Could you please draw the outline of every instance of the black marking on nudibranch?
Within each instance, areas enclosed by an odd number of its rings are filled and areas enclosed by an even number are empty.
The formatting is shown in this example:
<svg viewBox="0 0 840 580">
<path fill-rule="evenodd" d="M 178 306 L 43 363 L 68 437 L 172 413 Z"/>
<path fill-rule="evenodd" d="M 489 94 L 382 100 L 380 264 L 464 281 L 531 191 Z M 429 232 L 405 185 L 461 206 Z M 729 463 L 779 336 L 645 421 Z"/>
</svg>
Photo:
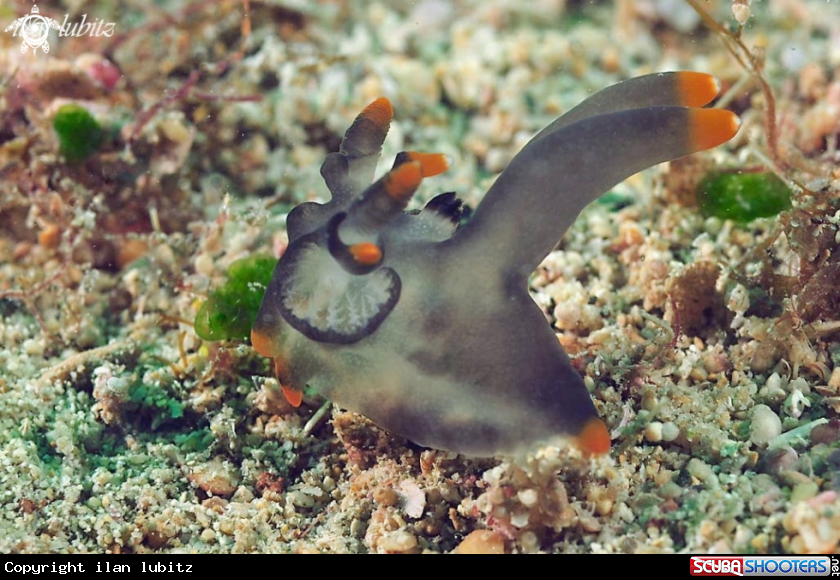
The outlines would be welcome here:
<svg viewBox="0 0 840 580">
<path fill-rule="evenodd" d="M 332 255 L 324 238 L 330 235 L 320 231 L 305 236 L 289 247 L 277 267 L 277 272 L 282 272 L 279 288 L 278 304 L 283 317 L 291 326 L 312 340 L 323 343 L 340 344 L 351 344 L 357 342 L 375 331 L 387 317 L 399 300 L 402 285 L 399 276 L 390 268 L 382 267 L 363 275 L 350 273 Z"/>
</svg>

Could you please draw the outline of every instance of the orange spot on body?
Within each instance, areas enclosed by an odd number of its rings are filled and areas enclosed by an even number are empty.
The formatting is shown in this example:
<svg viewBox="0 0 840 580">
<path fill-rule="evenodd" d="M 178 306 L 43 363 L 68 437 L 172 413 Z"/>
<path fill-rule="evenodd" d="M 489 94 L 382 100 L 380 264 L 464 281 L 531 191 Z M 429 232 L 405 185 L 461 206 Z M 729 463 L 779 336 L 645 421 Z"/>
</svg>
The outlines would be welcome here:
<svg viewBox="0 0 840 580">
<path fill-rule="evenodd" d="M 387 129 L 393 117 L 393 108 L 389 100 L 384 97 L 380 97 L 367 106 L 360 114 L 359 118 L 369 119 L 379 128 L 383 130 Z"/>
<path fill-rule="evenodd" d="M 297 408 L 301 405 L 303 396 L 303 392 L 299 390 L 281 385 L 282 391 L 286 399 L 293 407 Z"/>
<path fill-rule="evenodd" d="M 401 202 L 407 201 L 414 193 L 422 180 L 423 175 L 420 163 L 416 161 L 409 161 L 391 170 L 386 177 L 384 183 L 386 193 L 392 198 Z"/>
<path fill-rule="evenodd" d="M 275 341 L 268 335 L 261 332 L 255 328 L 253 328 L 250 335 L 252 344 L 255 350 L 261 355 L 270 358 L 274 358 L 278 353 L 278 349 Z"/>
<path fill-rule="evenodd" d="M 288 368 L 285 360 L 281 356 L 274 357 L 275 371 L 277 379 L 280 384 L 283 394 L 286 399 L 292 406 L 296 408 L 300 406 L 303 398 L 303 391 L 289 384 L 288 373 Z"/>
<path fill-rule="evenodd" d="M 689 109 L 688 132 L 690 145 L 693 151 L 700 151 L 717 146 L 731 139 L 739 130 L 741 123 L 740 119 L 732 112 L 721 109 Z"/>
<path fill-rule="evenodd" d="M 279 356 L 280 348 L 276 341 L 272 339 L 269 335 L 263 333 L 256 329 L 252 329 L 251 334 L 251 341 L 254 348 L 260 355 L 273 358 L 274 362 L 275 372 L 277 379 L 280 384 L 284 396 L 291 405 L 296 408 L 300 406 L 302 401 L 303 395 L 302 391 L 291 386 L 286 385 L 288 374 L 288 369 L 284 359 Z"/>
<path fill-rule="evenodd" d="M 427 153 L 411 151 L 407 152 L 409 160 L 420 162 L 422 177 L 425 178 L 437 175 L 447 170 L 450 166 L 450 160 L 446 155 L 438 153 Z"/>
<path fill-rule="evenodd" d="M 586 455 L 602 455 L 608 453 L 610 449 L 610 435 L 604 422 L 596 417 L 588 421 L 575 439 L 576 444 Z"/>
<path fill-rule="evenodd" d="M 690 71 L 682 71 L 675 74 L 676 89 L 681 105 L 691 107 L 701 107 L 711 102 L 720 91 L 720 84 L 716 78 L 708 74 Z"/>
<path fill-rule="evenodd" d="M 348 250 L 357 264 L 371 266 L 379 263 L 383 257 L 382 252 L 377 245 L 369 242 L 365 242 L 350 245 Z"/>
</svg>

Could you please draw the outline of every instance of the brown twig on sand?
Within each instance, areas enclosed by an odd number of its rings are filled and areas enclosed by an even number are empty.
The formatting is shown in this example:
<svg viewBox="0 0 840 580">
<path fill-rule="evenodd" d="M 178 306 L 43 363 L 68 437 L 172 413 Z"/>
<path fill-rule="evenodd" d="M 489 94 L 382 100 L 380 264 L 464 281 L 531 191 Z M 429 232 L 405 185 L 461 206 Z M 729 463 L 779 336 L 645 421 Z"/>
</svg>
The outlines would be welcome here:
<svg viewBox="0 0 840 580">
<path fill-rule="evenodd" d="M 194 96 L 206 100 L 219 100 L 229 102 L 261 101 L 261 96 L 257 95 L 235 96 L 237 95 L 218 96 L 205 92 L 196 93 L 193 90 L 197 84 L 209 71 L 216 76 L 223 74 L 234 64 L 240 61 L 244 56 L 248 40 L 251 33 L 250 0 L 242 0 L 243 16 L 241 26 L 241 39 L 239 49 L 214 65 L 208 65 L 199 70 L 193 70 L 183 85 L 170 95 L 166 96 L 146 109 L 138 113 L 128 138 L 128 142 L 132 143 L 137 137 L 143 128 L 160 110 L 169 105 L 184 100 L 190 96 Z M 114 41 L 107 52 L 111 52 L 131 35 L 136 34 L 138 30 L 149 32 L 172 24 L 194 13 L 198 12 L 207 4 L 203 2 L 196 2 L 187 6 L 176 16 L 172 16 L 133 31 Z"/>
<path fill-rule="evenodd" d="M 134 126 L 128 138 L 129 143 L 133 142 L 145 125 L 163 108 L 167 105 L 184 99 L 199 80 L 200 76 L 199 71 L 194 70 L 190 74 L 187 80 L 181 87 L 172 94 L 161 99 L 145 110 L 139 112 L 135 118 Z"/>
<path fill-rule="evenodd" d="M 719 22 L 706 11 L 699 0 L 687 0 L 709 29 L 718 34 L 721 38 L 725 47 L 745 71 L 752 73 L 760 86 L 765 99 L 765 131 L 768 151 L 771 159 L 781 174 L 788 166 L 779 151 L 779 133 L 776 115 L 776 101 L 772 90 L 764 75 L 764 53 L 760 50 L 751 50 L 744 42 L 741 36 L 743 26 L 739 23 L 737 30 L 733 32 Z"/>
<path fill-rule="evenodd" d="M 80 352 L 71 356 L 46 370 L 36 381 L 36 386 L 40 388 L 46 387 L 51 382 L 64 379 L 79 368 L 88 366 L 97 361 L 101 361 L 113 357 L 119 353 L 124 353 L 120 358 L 129 359 L 136 358 L 140 352 L 139 346 L 131 340 L 118 340 L 107 345 Z"/>
</svg>

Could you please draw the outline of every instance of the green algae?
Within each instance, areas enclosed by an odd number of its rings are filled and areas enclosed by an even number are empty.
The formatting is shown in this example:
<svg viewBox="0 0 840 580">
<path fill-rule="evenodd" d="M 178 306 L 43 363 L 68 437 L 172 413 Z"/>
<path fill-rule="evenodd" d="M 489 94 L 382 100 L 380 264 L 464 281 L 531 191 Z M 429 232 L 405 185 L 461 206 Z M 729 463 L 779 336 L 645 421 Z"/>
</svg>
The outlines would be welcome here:
<svg viewBox="0 0 840 580">
<path fill-rule="evenodd" d="M 698 201 L 704 215 L 744 223 L 760 217 L 771 217 L 791 207 L 791 190 L 778 176 L 768 172 L 723 172 L 711 174 L 701 181 L 697 190 Z"/>
<path fill-rule="evenodd" d="M 232 263 L 227 272 L 227 281 L 223 286 L 213 291 L 208 299 L 201 307 L 195 319 L 195 330 L 200 338 L 210 341 L 234 339 L 244 340 L 248 338 L 264 293 L 270 281 L 277 259 L 264 255 L 256 254 Z"/>
<path fill-rule="evenodd" d="M 99 149 L 104 137 L 104 130 L 86 108 L 76 104 L 66 104 L 59 108 L 53 120 L 53 126 L 59 140 L 59 148 L 60 152 L 68 162 L 73 164 L 83 162 Z"/>
</svg>

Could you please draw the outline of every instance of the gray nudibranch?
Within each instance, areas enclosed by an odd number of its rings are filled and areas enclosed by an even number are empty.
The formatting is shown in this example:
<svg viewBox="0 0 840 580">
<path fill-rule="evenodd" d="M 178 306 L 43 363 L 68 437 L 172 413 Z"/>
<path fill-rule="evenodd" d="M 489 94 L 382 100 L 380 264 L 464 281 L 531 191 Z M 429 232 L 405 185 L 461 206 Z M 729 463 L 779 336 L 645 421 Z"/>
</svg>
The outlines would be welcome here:
<svg viewBox="0 0 840 580">
<path fill-rule="evenodd" d="M 675 72 L 637 77 L 600 91 L 550 124 L 529 142 L 492 185 L 470 219 L 461 227 L 464 208 L 452 192 L 436 196 L 419 213 L 404 210 L 423 178 L 445 171 L 449 162 L 440 154 L 401 152 L 390 171 L 372 184 L 375 168 L 394 111 L 384 97 L 365 108 L 345 134 L 339 152 L 329 154 L 320 170 L 333 197 L 326 203 L 303 203 L 288 215 L 289 246 L 279 262 L 264 297 L 250 337 L 257 352 L 274 359 L 277 376 L 289 401 L 298 405 L 305 387 L 418 444 L 478 456 L 515 453 L 570 438 L 588 454 L 607 453 L 611 439 L 584 385 L 543 314 L 527 293 L 527 278 L 553 248 L 583 208 L 623 179 L 652 165 L 716 146 L 735 136 L 740 123 L 736 115 L 726 110 L 702 108 L 719 93 L 716 79 L 703 73 Z"/>
</svg>

